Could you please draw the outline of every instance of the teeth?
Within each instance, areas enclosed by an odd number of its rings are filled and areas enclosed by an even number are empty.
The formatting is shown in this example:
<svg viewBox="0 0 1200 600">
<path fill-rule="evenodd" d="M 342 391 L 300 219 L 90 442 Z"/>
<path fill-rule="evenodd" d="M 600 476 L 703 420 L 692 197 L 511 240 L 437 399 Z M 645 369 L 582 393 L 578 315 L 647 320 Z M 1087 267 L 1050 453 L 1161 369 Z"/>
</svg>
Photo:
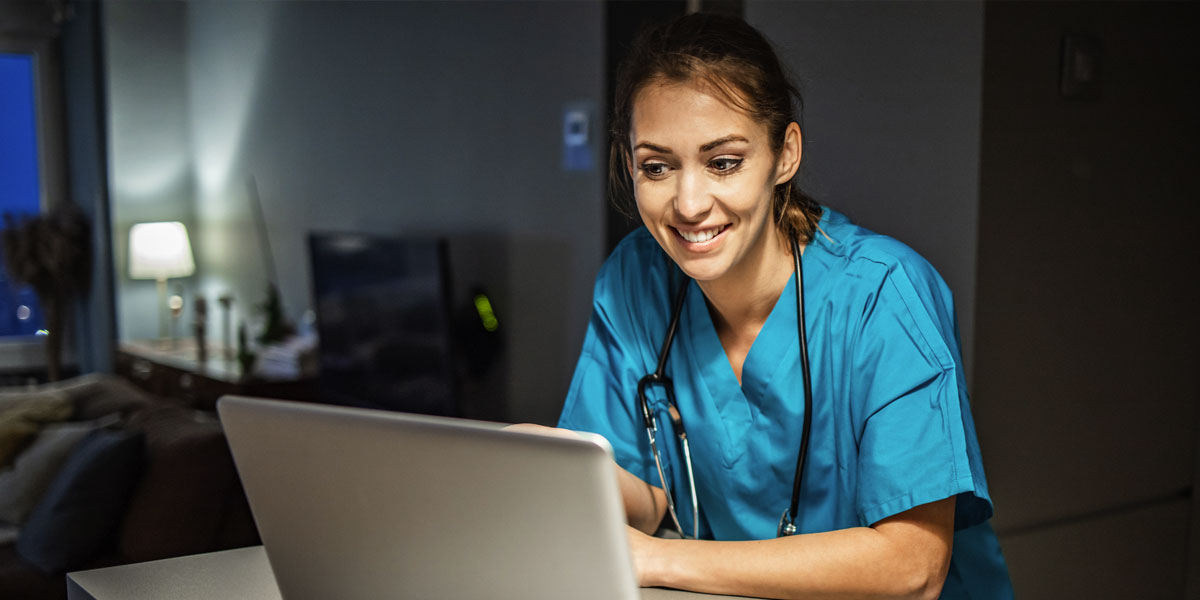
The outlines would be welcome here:
<svg viewBox="0 0 1200 600">
<path fill-rule="evenodd" d="M 679 231 L 680 235 L 686 240 L 693 243 L 698 243 L 707 241 L 713 238 L 721 231 L 720 226 L 712 229 L 694 232 L 683 231 Z"/>
</svg>

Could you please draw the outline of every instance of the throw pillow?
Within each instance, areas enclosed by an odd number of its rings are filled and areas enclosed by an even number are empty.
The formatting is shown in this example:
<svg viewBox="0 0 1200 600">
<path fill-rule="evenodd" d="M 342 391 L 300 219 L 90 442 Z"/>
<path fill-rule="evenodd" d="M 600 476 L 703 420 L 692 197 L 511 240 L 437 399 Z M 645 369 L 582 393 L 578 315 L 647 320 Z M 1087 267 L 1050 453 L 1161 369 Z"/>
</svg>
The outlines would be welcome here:
<svg viewBox="0 0 1200 600">
<path fill-rule="evenodd" d="M 157 404 L 158 399 L 139 388 L 126 379 L 113 375 L 91 374 L 78 378 L 75 384 L 68 388 L 64 388 L 61 392 L 73 401 L 75 408 L 75 419 L 88 420 L 115 413 L 127 415 Z"/>
<path fill-rule="evenodd" d="M 44 388 L 44 386 L 34 386 L 23 388 L 3 388 L 4 391 L 0 391 L 0 412 L 32 402 L 37 402 L 47 397 L 58 397 L 63 396 L 56 390 L 49 390 Z"/>
<path fill-rule="evenodd" d="M 38 433 L 40 424 L 62 421 L 70 418 L 74 412 L 73 403 L 60 393 L 22 395 L 22 401 L 8 404 L 0 412 L 0 466 L 7 466 Z"/>
<path fill-rule="evenodd" d="M 22 530 L 16 546 L 17 554 L 45 573 L 56 574 L 81 566 L 109 542 L 124 512 L 129 495 L 140 479 L 144 458 L 144 442 L 142 433 L 99 429 L 87 435 L 78 445 L 64 464 L 31 514 Z"/>
<path fill-rule="evenodd" d="M 76 445 L 93 429 L 115 423 L 117 419 L 113 418 L 96 421 L 63 423 L 45 426 L 33 442 L 17 457 L 12 467 L 0 471 L 0 521 L 15 525 L 22 525 L 32 510 Z"/>
</svg>

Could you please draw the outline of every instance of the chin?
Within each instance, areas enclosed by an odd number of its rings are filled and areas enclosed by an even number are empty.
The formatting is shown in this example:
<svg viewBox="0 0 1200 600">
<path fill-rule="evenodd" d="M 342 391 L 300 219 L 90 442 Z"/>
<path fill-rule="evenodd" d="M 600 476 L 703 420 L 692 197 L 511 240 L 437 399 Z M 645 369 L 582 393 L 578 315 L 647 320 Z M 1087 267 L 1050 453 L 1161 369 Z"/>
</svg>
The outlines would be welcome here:
<svg viewBox="0 0 1200 600">
<path fill-rule="evenodd" d="M 689 277 L 697 281 L 710 281 L 718 279 L 726 273 L 729 267 L 721 261 L 709 259 L 691 260 L 680 261 L 674 257 L 672 257 L 681 270 Z"/>
</svg>

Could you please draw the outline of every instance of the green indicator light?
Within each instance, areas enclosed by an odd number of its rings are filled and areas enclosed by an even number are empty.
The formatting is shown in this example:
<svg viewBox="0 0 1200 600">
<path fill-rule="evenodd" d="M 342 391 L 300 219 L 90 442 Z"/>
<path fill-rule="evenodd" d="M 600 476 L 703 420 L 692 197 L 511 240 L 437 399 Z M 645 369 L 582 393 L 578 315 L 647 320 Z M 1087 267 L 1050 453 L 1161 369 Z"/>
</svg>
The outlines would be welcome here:
<svg viewBox="0 0 1200 600">
<path fill-rule="evenodd" d="M 479 294 L 474 297 L 473 301 L 481 320 L 484 329 L 490 332 L 498 330 L 498 322 L 489 299 L 483 294 Z"/>
</svg>

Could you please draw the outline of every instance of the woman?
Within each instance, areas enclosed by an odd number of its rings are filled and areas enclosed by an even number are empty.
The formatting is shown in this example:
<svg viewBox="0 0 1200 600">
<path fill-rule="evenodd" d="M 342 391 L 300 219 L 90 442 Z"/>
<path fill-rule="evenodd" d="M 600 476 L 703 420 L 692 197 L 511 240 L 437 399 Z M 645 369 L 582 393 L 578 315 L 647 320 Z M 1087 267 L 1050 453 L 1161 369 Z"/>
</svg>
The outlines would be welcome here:
<svg viewBox="0 0 1200 600">
<path fill-rule="evenodd" d="M 860 228 L 802 194 L 794 183 L 801 159 L 801 131 L 792 106 L 797 96 L 766 39 L 741 20 L 694 14 L 642 34 L 617 79 L 611 159 L 614 189 L 633 200 L 645 226 L 627 237 L 607 260 L 597 279 L 592 319 L 559 426 L 602 434 L 613 445 L 640 584 L 762 597 L 829 597 L 998 598 L 1011 596 L 1006 568 L 987 520 L 992 512 L 967 399 L 950 292 L 931 266 L 903 244 Z M 674 432 L 664 383 L 648 382 L 644 390 L 659 427 L 653 454 L 638 398 L 639 380 L 656 369 L 669 328 L 674 329 L 662 375 L 673 379 L 674 402 L 688 437 L 696 500 L 694 506 L 686 458 Z M 805 380 L 798 333 L 802 305 L 813 405 L 793 536 L 775 537 L 791 497 L 805 418 Z M 664 522 L 703 539 L 666 539 L 649 536 Z M 796 299 L 797 275 L 803 275 L 803 300 Z M 670 328 L 678 298 L 678 327 Z"/>
</svg>

